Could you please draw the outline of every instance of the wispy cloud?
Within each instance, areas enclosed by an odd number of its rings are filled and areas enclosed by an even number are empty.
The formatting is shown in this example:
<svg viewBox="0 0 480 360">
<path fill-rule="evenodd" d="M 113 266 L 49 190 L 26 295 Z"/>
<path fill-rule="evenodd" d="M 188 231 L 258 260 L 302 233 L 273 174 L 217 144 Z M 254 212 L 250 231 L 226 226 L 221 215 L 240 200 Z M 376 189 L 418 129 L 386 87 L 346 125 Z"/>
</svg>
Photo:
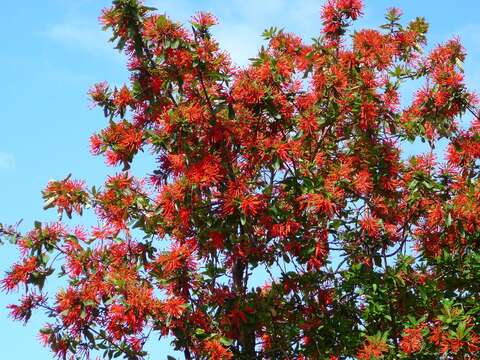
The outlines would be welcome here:
<svg viewBox="0 0 480 360">
<path fill-rule="evenodd" d="M 106 52 L 115 53 L 111 46 L 107 44 L 110 34 L 103 31 L 98 19 L 102 9 L 111 5 L 111 0 L 59 0 L 58 8 L 61 9 L 62 18 L 57 18 L 54 23 L 49 24 L 44 30 L 42 35 L 47 38 L 65 47 L 82 51 L 93 55 L 98 54 L 102 57 Z"/>
<path fill-rule="evenodd" d="M 324 0 L 301 0 L 293 2 L 284 0 L 270 0 L 262 1 L 260 6 L 257 0 L 234 0 L 219 8 L 219 15 L 218 38 L 222 46 L 231 52 L 233 60 L 241 65 L 245 65 L 250 57 L 254 57 L 257 53 L 260 45 L 264 43 L 261 33 L 270 26 L 276 26 L 296 33 L 301 36 L 307 41 L 318 33 L 321 26 L 319 15 Z"/>
<path fill-rule="evenodd" d="M 249 58 L 256 56 L 260 46 L 264 41 L 261 36 L 262 31 L 271 26 L 283 27 L 288 31 L 296 32 L 307 40 L 318 33 L 321 26 L 319 15 L 324 0 L 299 0 L 294 2 L 286 0 L 265 0 L 260 2 L 256 0 L 234 0 L 227 2 L 221 2 L 213 0 L 198 1 L 188 0 L 156 0 L 151 2 L 161 13 L 166 12 L 173 20 L 185 22 L 197 11 L 211 11 L 218 17 L 219 25 L 215 27 L 213 31 L 222 48 L 229 52 L 234 62 L 239 65 L 246 65 Z"/>
<path fill-rule="evenodd" d="M 108 34 L 102 32 L 99 26 L 79 20 L 74 20 L 71 22 L 65 22 L 54 25 L 47 29 L 45 33 L 48 38 L 68 46 L 74 47 L 94 53 L 100 51 L 104 51 L 109 48 L 106 44 L 108 40 Z"/>
<path fill-rule="evenodd" d="M 468 24 L 457 30 L 456 34 L 459 35 L 461 41 L 467 53 L 465 64 L 466 79 L 469 86 L 476 91 L 480 91 L 480 39 L 477 34 L 480 32 L 480 25 L 476 24 Z"/>
<path fill-rule="evenodd" d="M 256 56 L 261 42 L 261 38 L 259 32 L 244 24 L 234 24 L 227 27 L 223 26 L 218 27 L 215 31 L 216 39 L 220 42 L 221 48 L 226 50 L 230 55 L 235 64 L 243 66 L 247 64 L 249 60 L 248 59 Z"/>
<path fill-rule="evenodd" d="M 0 152 L 0 170 L 6 170 L 13 169 L 15 166 L 15 159 L 13 155 L 9 153 L 4 152 Z"/>
</svg>

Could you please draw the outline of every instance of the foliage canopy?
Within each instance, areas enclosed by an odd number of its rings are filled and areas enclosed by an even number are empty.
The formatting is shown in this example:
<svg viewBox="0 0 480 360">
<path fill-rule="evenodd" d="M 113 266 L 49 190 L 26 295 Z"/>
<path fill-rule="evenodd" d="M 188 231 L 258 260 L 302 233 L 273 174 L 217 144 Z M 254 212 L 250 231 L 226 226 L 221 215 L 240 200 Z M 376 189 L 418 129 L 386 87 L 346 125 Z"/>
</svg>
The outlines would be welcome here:
<svg viewBox="0 0 480 360">
<path fill-rule="evenodd" d="M 100 15 L 104 27 L 112 32 L 115 45 L 129 57 L 130 83 L 117 88 L 101 82 L 90 90 L 91 99 L 102 109 L 109 125 L 91 138 L 91 152 L 104 155 L 109 166 L 123 166 L 99 188 L 88 188 L 83 182 L 69 178 L 49 183 L 43 193 L 46 208 L 56 208 L 61 219 L 54 223 L 36 223 L 32 231 L 20 235 L 14 227 L 0 227 L 0 233 L 17 243 L 22 256 L 2 281 L 3 290 L 25 289 L 19 303 L 10 307 L 12 318 L 28 322 L 33 309 L 44 309 L 53 320 L 40 331 L 41 340 L 60 358 L 86 358 L 101 351 L 106 358 L 144 359 L 146 340 L 170 335 L 173 346 L 187 359 L 439 359 L 476 359 L 480 353 L 480 240 L 480 184 L 479 180 L 480 122 L 475 113 L 476 97 L 465 88 L 462 65 L 466 53 L 456 38 L 425 52 L 427 24 L 421 17 L 402 25 L 400 10 L 390 9 L 382 28 L 348 31 L 362 11 L 361 0 L 328 0 L 322 10 L 323 30 L 309 45 L 297 36 L 272 27 L 264 32 L 266 44 L 245 69 L 234 66 L 210 33 L 217 20 L 208 13 L 195 14 L 187 28 L 135 0 L 116 0 Z M 148 151 L 158 161 L 155 170 L 139 179 L 128 171 L 138 151 Z M 86 208 L 93 209 L 101 225 L 94 227 L 70 227 L 60 216 L 81 215 Z M 404 159 L 401 150 L 406 141 L 428 142 L 430 151 Z M 51 299 L 42 291 L 45 281 L 56 273 L 65 281 L 63 286 Z M 409 106 L 400 106 L 400 91 L 411 82 L 422 83 Z M 437 159 L 432 149 L 441 141 L 448 142 L 444 158 Z M 470 126 L 463 129 L 458 120 L 462 114 L 474 115 Z"/>
</svg>

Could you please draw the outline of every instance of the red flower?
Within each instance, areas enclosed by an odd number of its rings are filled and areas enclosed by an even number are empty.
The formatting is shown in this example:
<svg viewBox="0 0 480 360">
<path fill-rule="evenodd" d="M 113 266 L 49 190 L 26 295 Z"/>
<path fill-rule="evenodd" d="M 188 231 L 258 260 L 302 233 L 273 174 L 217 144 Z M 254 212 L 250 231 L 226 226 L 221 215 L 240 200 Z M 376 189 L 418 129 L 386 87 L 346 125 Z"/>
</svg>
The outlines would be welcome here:
<svg viewBox="0 0 480 360">
<path fill-rule="evenodd" d="M 192 17 L 192 22 L 193 24 L 203 28 L 208 28 L 218 23 L 218 21 L 215 16 L 207 12 L 198 12 L 197 14 Z"/>
<path fill-rule="evenodd" d="M 90 140 L 92 154 L 98 154 L 106 152 L 108 163 L 110 165 L 116 165 L 121 162 L 125 164 L 131 161 L 133 156 L 137 153 L 143 143 L 143 131 L 126 121 L 123 121 L 119 123 L 111 123 L 110 127 L 103 130 L 97 135 L 92 136 Z"/>
<path fill-rule="evenodd" d="M 392 62 L 397 50 L 393 41 L 388 37 L 376 30 L 369 29 L 367 30 L 363 30 L 355 33 L 354 38 L 354 47 L 360 58 L 360 61 L 371 67 L 375 67 L 379 69 L 386 69 Z"/>
<path fill-rule="evenodd" d="M 109 97 L 108 91 L 109 87 L 107 83 L 106 82 L 102 82 L 96 84 L 90 89 L 88 94 L 92 99 L 93 102 L 97 104 L 103 104 Z"/>
<path fill-rule="evenodd" d="M 171 316 L 175 318 L 179 317 L 185 312 L 186 308 L 185 306 L 186 302 L 184 299 L 177 297 L 171 297 L 162 303 L 161 306 L 162 311 Z"/>
<path fill-rule="evenodd" d="M 355 180 L 354 184 L 356 189 L 360 194 L 365 195 L 369 194 L 372 190 L 373 188 L 373 184 L 370 173 L 367 168 L 363 170 L 359 171 L 355 179 Z"/>
<path fill-rule="evenodd" d="M 191 182 L 202 187 L 206 187 L 214 185 L 218 183 L 222 179 L 224 175 L 223 173 L 220 159 L 214 155 L 208 154 L 199 161 L 189 166 L 186 171 L 186 175 L 190 182 Z"/>
<path fill-rule="evenodd" d="M 362 103 L 360 110 L 360 120 L 359 125 L 362 130 L 365 131 L 372 129 L 376 124 L 375 122 L 377 117 L 377 110 L 375 104 L 366 101 Z"/>
<path fill-rule="evenodd" d="M 167 252 L 159 257 L 157 261 L 162 267 L 165 276 L 167 277 L 171 275 L 176 271 L 182 268 L 185 268 L 191 270 L 195 269 L 195 262 L 192 256 L 194 249 L 186 244 L 181 245 L 175 244 L 169 252 Z"/>
<path fill-rule="evenodd" d="M 133 103 L 133 99 L 129 89 L 124 85 L 119 91 L 116 90 L 113 95 L 113 102 L 117 107 L 122 114 L 125 111 L 126 107 Z"/>
<path fill-rule="evenodd" d="M 379 220 L 374 217 L 370 215 L 365 216 L 360 222 L 361 227 L 365 233 L 369 236 L 373 238 L 378 238 L 380 235 L 380 231 L 381 229 L 380 225 Z"/>
<path fill-rule="evenodd" d="M 224 241 L 225 237 L 222 233 L 215 231 L 211 231 L 209 237 L 210 235 L 210 242 L 214 249 L 223 249 L 224 247 Z"/>
<path fill-rule="evenodd" d="M 204 342 L 204 348 L 205 352 L 209 354 L 211 360 L 225 360 L 232 359 L 233 355 L 230 350 L 225 348 L 218 340 L 209 340 Z"/>
<path fill-rule="evenodd" d="M 319 126 L 318 122 L 313 113 L 309 115 L 301 118 L 300 123 L 300 127 L 305 134 L 307 135 L 311 135 L 316 131 L 318 130 Z"/>
<path fill-rule="evenodd" d="M 27 294 L 22 297 L 20 305 L 8 305 L 7 308 L 10 309 L 10 316 L 15 320 L 20 320 L 26 323 L 30 318 L 32 314 L 32 310 L 45 302 L 45 299 L 43 295 Z"/>
<path fill-rule="evenodd" d="M 363 346 L 357 354 L 357 358 L 360 360 L 370 360 L 380 358 L 384 353 L 388 351 L 388 345 L 383 341 L 375 339 L 369 339 Z"/>
<path fill-rule="evenodd" d="M 422 325 L 414 328 L 405 329 L 404 334 L 400 342 L 400 347 L 402 351 L 409 355 L 414 353 L 420 351 L 423 343 L 423 336 L 422 332 L 426 325 Z"/>
<path fill-rule="evenodd" d="M 260 211 L 263 206 L 263 201 L 256 195 L 252 195 L 244 197 L 241 201 L 240 206 L 240 207 L 243 213 L 247 216 L 255 216 Z"/>
<path fill-rule="evenodd" d="M 244 76 L 239 77 L 233 88 L 233 95 L 237 101 L 246 105 L 247 106 L 252 106 L 259 103 L 263 97 L 265 92 L 261 85 L 254 80 L 249 77 L 248 72 L 244 72 Z"/>
<path fill-rule="evenodd" d="M 322 10 L 322 17 L 324 26 L 323 31 L 328 37 L 334 37 L 342 34 L 342 28 L 347 25 L 346 20 L 350 19 L 355 20 L 361 15 L 362 11 L 363 5 L 361 0 L 328 0 Z"/>
<path fill-rule="evenodd" d="M 38 262 L 37 258 L 33 256 L 24 260 L 24 261 L 13 266 L 12 271 L 8 272 L 6 277 L 1 280 L 1 289 L 8 291 L 12 290 L 22 283 L 27 283 L 30 278 L 31 274 L 36 270 L 38 266 Z"/>
<path fill-rule="evenodd" d="M 45 208 L 55 206 L 60 214 L 65 211 L 70 218 L 73 211 L 74 211 L 81 215 L 83 206 L 87 205 L 88 195 L 85 189 L 85 185 L 84 181 L 72 180 L 68 178 L 61 181 L 50 181 L 45 189 L 42 193 L 46 203 Z"/>
<path fill-rule="evenodd" d="M 314 209 L 317 213 L 322 214 L 330 218 L 335 212 L 336 207 L 334 203 L 320 194 L 308 194 L 301 197 L 300 198 L 303 202 L 305 204 L 309 207 Z"/>
</svg>

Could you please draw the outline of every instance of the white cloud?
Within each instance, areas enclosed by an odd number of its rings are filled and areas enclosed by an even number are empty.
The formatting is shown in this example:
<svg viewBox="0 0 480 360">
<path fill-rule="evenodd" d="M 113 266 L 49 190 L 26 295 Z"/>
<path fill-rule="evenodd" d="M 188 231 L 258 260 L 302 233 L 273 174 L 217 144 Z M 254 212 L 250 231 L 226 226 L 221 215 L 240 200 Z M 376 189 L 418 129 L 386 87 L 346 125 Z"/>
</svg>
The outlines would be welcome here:
<svg viewBox="0 0 480 360">
<path fill-rule="evenodd" d="M 111 0 L 54 0 L 59 2 L 58 9 L 54 14 L 59 14 L 63 17 L 58 18 L 43 30 L 42 35 L 47 38 L 64 46 L 69 48 L 76 49 L 93 54 L 99 54 L 103 56 L 107 52 L 114 53 L 111 44 L 108 44 L 109 34 L 103 31 L 98 19 L 102 8 L 111 6 Z"/>
<path fill-rule="evenodd" d="M 4 152 L 0 152 L 0 169 L 6 170 L 11 169 L 13 169 L 15 166 L 15 160 L 13 155 L 9 153 Z"/>
<path fill-rule="evenodd" d="M 459 36 L 462 43 L 465 48 L 467 55 L 465 63 L 465 77 L 468 85 L 473 89 L 480 92 L 480 41 L 478 34 L 480 31 L 480 26 L 477 24 L 467 24 L 456 32 Z"/>
<path fill-rule="evenodd" d="M 271 19 L 282 10 L 285 10 L 286 5 L 288 1 L 282 0 L 263 0 L 261 3 L 256 0 L 236 0 L 231 3 L 223 4 L 228 7 L 235 16 L 241 15 L 245 19 L 255 22 L 259 20 Z M 298 1 L 301 3 L 304 1 Z M 302 6 L 300 4 L 296 6 Z"/>
<path fill-rule="evenodd" d="M 51 39 L 69 46 L 83 49 L 91 52 L 104 51 L 109 48 L 106 44 L 108 40 L 108 35 L 100 30 L 100 26 L 95 26 L 86 22 L 76 21 L 71 22 L 65 22 L 53 25 L 46 32 L 46 36 Z"/>
<path fill-rule="evenodd" d="M 265 0 L 260 2 L 256 0 L 234 0 L 227 2 L 220 2 L 212 0 L 199 2 L 184 0 L 163 0 L 153 2 L 153 6 L 157 7 L 159 12 L 166 12 L 173 20 L 185 22 L 197 11 L 202 10 L 211 12 L 218 17 L 219 23 L 213 31 L 222 48 L 229 52 L 234 63 L 243 66 L 247 64 L 249 58 L 256 56 L 260 47 L 264 42 L 261 36 L 263 30 L 271 26 L 283 27 L 288 31 L 297 32 L 307 40 L 319 33 L 321 26 L 320 13 L 324 0 L 301 0 L 293 2 L 285 0 Z"/>
<path fill-rule="evenodd" d="M 248 59 L 256 56 L 258 52 L 259 47 L 263 40 L 260 36 L 260 32 L 256 31 L 246 24 L 236 24 L 229 26 L 219 25 L 215 31 L 215 37 L 220 44 L 221 48 L 227 50 L 235 64 L 242 66 L 248 64 Z"/>
</svg>

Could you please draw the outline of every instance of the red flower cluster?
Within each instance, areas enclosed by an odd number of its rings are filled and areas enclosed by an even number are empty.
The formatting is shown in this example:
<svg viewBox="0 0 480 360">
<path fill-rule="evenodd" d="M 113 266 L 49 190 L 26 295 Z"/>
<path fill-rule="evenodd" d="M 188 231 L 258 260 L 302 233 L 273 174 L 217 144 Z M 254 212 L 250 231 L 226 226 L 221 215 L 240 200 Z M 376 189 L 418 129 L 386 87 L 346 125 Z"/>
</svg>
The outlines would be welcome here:
<svg viewBox="0 0 480 360">
<path fill-rule="evenodd" d="M 480 255 L 480 185 L 479 180 L 480 132 L 475 96 L 467 90 L 462 69 L 465 53 L 457 39 L 428 50 L 424 49 L 428 25 L 420 17 L 403 26 L 399 10 L 388 10 L 386 23 L 378 29 L 358 29 L 347 39 L 351 23 L 363 13 L 361 0 L 328 0 L 322 10 L 323 35 L 307 44 L 296 35 L 272 27 L 264 32 L 266 44 L 246 68 L 236 68 L 210 32 L 218 20 L 208 13 L 197 13 L 185 27 L 136 0 L 114 0 L 111 8 L 104 11 L 100 21 L 113 35 L 112 39 L 128 58 L 129 82 L 119 88 L 100 82 L 88 92 L 94 103 L 102 109 L 107 120 L 106 128 L 91 137 L 91 153 L 105 156 L 108 165 L 124 167 L 116 175 L 108 176 L 102 187 L 88 189 L 83 182 L 69 179 L 50 182 L 43 193 L 46 208 L 55 207 L 60 214 L 80 215 L 90 207 L 99 220 L 97 226 L 68 228 L 59 222 L 45 225 L 37 222 L 33 230 L 23 235 L 0 225 L 0 234 L 19 246 L 21 257 L 1 282 L 3 291 L 24 290 L 20 303 L 10 307 L 12 318 L 26 322 L 35 308 L 44 309 L 54 322 L 41 330 L 41 340 L 60 358 L 91 358 L 101 351 L 105 358 L 145 359 L 146 342 L 168 336 L 185 359 L 339 359 L 356 357 L 362 359 L 410 357 L 427 358 L 474 358 L 479 356 L 478 292 Z M 151 154 L 153 167 L 145 176 L 127 171 L 140 151 Z M 404 108 L 399 101 L 405 82 L 423 80 L 424 84 Z M 401 147 L 408 141 L 424 141 L 432 148 L 406 160 Z M 52 273 L 65 281 L 50 299 L 43 289 Z M 475 116 L 471 126 L 462 130 L 458 118 L 468 112 Z M 448 144 L 445 159 L 434 147 L 441 138 Z"/>
<path fill-rule="evenodd" d="M 323 31 L 327 37 L 334 39 L 337 38 L 344 33 L 344 29 L 348 24 L 347 20 L 356 20 L 362 13 L 363 4 L 361 0 L 328 0 L 322 10 L 322 17 L 324 24 Z"/>
<path fill-rule="evenodd" d="M 110 127 L 97 134 L 93 135 L 90 140 L 92 154 L 100 154 L 105 153 L 107 163 L 113 166 L 121 163 L 128 168 L 128 164 L 132 161 L 133 157 L 140 149 L 143 143 L 143 132 L 131 124 L 126 121 L 118 123 L 112 123 Z"/>
<path fill-rule="evenodd" d="M 421 350 L 423 343 L 423 331 L 426 325 L 422 325 L 412 328 L 405 329 L 404 334 L 399 344 L 402 351 L 409 355 L 413 354 Z"/>
<path fill-rule="evenodd" d="M 45 200 L 45 208 L 56 207 L 60 214 L 65 211 L 69 218 L 71 216 L 73 211 L 81 215 L 83 207 L 88 203 L 88 194 L 85 189 L 85 185 L 84 181 L 72 180 L 68 178 L 61 181 L 50 181 L 43 192 L 43 197 Z"/>
<path fill-rule="evenodd" d="M 384 353 L 388 351 L 388 346 L 384 341 L 372 338 L 369 338 L 356 355 L 359 360 L 366 360 L 377 359 L 381 358 Z"/>
</svg>

